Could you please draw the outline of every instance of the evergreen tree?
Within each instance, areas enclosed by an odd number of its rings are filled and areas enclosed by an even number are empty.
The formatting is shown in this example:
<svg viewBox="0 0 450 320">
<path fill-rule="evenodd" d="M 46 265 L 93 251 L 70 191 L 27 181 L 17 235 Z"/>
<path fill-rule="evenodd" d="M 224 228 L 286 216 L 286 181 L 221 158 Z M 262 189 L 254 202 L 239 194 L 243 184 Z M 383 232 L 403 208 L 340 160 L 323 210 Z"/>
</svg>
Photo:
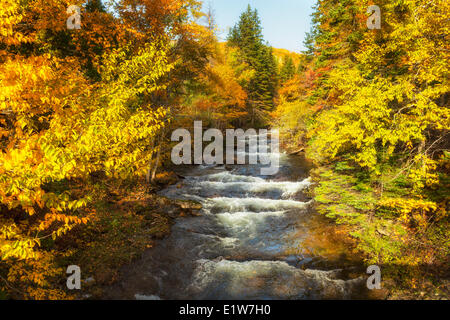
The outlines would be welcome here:
<svg viewBox="0 0 450 320">
<path fill-rule="evenodd" d="M 101 0 L 88 0 L 85 7 L 87 12 L 96 12 L 94 11 L 102 12 L 106 12 L 106 8 L 105 7 Z"/>
<path fill-rule="evenodd" d="M 245 87 L 248 97 L 248 106 L 252 124 L 255 124 L 257 119 L 263 119 L 266 111 L 272 110 L 274 106 L 274 98 L 277 85 L 277 68 L 272 49 L 267 45 L 263 41 L 261 22 L 258 16 L 257 10 L 252 10 L 249 4 L 246 11 L 241 14 L 239 22 L 232 28 L 228 37 L 228 41 L 229 45 L 239 48 L 242 60 L 254 70 L 254 75 Z"/>
<path fill-rule="evenodd" d="M 239 22 L 232 28 L 228 37 L 229 44 L 237 47 L 243 52 L 246 62 L 255 68 L 263 45 L 263 40 L 261 22 L 258 16 L 257 10 L 252 10 L 249 4 L 247 10 L 241 14 Z"/>
<path fill-rule="evenodd" d="M 283 64 L 280 71 L 280 79 L 282 83 L 283 83 L 293 78 L 296 72 L 295 66 L 292 58 L 288 56 L 285 56 L 283 60 Z"/>
</svg>

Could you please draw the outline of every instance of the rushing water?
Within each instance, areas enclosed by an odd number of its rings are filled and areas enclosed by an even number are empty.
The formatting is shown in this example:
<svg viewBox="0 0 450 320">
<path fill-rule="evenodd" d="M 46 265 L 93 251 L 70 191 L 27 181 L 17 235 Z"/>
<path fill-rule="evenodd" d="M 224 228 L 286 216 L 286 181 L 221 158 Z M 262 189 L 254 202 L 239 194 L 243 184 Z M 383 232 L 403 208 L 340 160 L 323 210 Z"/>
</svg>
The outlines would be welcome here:
<svg viewBox="0 0 450 320">
<path fill-rule="evenodd" d="M 312 201 L 305 196 L 305 191 L 311 184 L 305 164 L 300 158 L 280 154 L 280 172 L 274 177 L 261 177 L 259 165 L 233 166 L 194 166 L 185 171 L 186 179 L 178 184 L 163 190 L 160 194 L 170 198 L 195 200 L 204 204 L 200 217 L 179 218 L 173 227 L 171 235 L 158 243 L 156 247 L 146 252 L 142 259 L 126 268 L 119 283 L 110 291 L 109 297 L 123 299 L 131 298 L 140 299 L 345 299 L 365 297 L 365 280 L 361 272 L 349 277 L 348 266 L 351 270 L 358 269 L 341 253 L 340 258 L 332 262 L 327 260 L 326 255 L 315 254 L 307 242 L 313 237 L 327 237 L 334 229 L 325 227 L 323 222 L 317 223 L 316 215 L 312 209 Z"/>
</svg>

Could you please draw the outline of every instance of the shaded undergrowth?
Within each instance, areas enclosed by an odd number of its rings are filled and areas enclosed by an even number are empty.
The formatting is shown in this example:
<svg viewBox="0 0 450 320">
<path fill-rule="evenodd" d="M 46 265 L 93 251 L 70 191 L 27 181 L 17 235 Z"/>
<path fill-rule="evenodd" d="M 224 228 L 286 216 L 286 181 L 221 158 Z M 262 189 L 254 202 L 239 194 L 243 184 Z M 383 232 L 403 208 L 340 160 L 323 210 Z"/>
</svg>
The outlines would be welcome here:
<svg viewBox="0 0 450 320">
<path fill-rule="evenodd" d="M 346 227 L 356 249 L 368 265 L 375 264 L 382 268 L 385 286 L 389 291 L 388 297 L 394 299 L 437 299 L 449 297 L 449 259 L 450 253 L 449 230 L 449 221 L 447 211 L 448 200 L 443 186 L 435 190 L 429 190 L 429 196 L 415 196 L 412 187 L 403 176 L 399 175 L 394 168 L 388 168 L 383 178 L 387 181 L 381 190 L 376 178 L 365 172 L 353 167 L 350 162 L 344 161 L 317 168 L 312 171 L 313 179 L 317 182 L 314 192 L 318 212 Z"/>
</svg>

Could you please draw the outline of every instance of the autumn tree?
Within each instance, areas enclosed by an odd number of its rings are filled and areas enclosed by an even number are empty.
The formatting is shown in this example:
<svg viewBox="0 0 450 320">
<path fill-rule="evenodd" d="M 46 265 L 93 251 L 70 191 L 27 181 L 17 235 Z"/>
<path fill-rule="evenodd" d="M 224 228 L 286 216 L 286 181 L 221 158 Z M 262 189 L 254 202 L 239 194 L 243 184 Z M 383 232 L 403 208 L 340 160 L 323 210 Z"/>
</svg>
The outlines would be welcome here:
<svg viewBox="0 0 450 320">
<path fill-rule="evenodd" d="M 54 184 L 87 179 L 93 172 L 102 171 L 108 176 L 123 179 L 147 174 L 154 178 L 165 136 L 165 131 L 171 120 L 169 103 L 175 101 L 175 86 L 203 68 L 207 60 L 202 45 L 207 43 L 210 35 L 205 28 L 196 24 L 194 17 L 198 15 L 198 2 L 173 0 L 135 1 L 122 0 L 115 3 L 119 16 L 109 13 L 100 1 L 73 2 L 81 8 L 81 30 L 66 30 L 68 2 L 61 0 L 48 2 L 39 0 L 25 1 L 4 0 L 0 9 L 0 238 L 0 253 L 2 261 L 9 263 L 20 260 L 29 261 L 36 259 L 48 262 L 50 253 L 39 248 L 44 239 L 54 239 L 81 224 L 87 223 L 95 212 L 91 208 L 92 200 L 88 193 L 76 193 L 69 189 L 53 189 Z"/>
<path fill-rule="evenodd" d="M 247 92 L 248 98 L 247 104 L 251 123 L 255 125 L 258 121 L 262 123 L 267 120 L 266 112 L 272 110 L 274 106 L 274 98 L 277 85 L 277 68 L 272 49 L 263 42 L 261 23 L 256 9 L 252 10 L 249 4 L 246 11 L 241 14 L 239 22 L 231 29 L 228 38 L 228 44 L 239 49 L 240 56 L 240 60 L 254 70 L 254 76 L 247 82 L 242 84 Z"/>
<path fill-rule="evenodd" d="M 311 158 L 325 171 L 323 184 L 317 190 L 317 200 L 327 204 L 325 211 L 339 222 L 355 226 L 352 233 L 361 249 L 371 263 L 396 263 L 411 266 L 435 262 L 449 250 L 443 239 L 448 232 L 448 182 L 449 153 L 448 64 L 448 32 L 445 28 L 449 4 L 445 1 L 382 1 L 377 3 L 382 13 L 382 29 L 369 30 L 366 23 L 369 16 L 366 9 L 373 3 L 363 0 L 322 0 L 317 3 L 313 17 L 313 27 L 306 41 L 305 61 L 301 73 L 279 89 L 279 101 L 275 115 L 285 137 L 290 138 L 294 145 L 304 147 Z M 326 190 L 329 185 L 345 189 L 350 181 L 354 181 L 353 190 L 359 190 L 360 197 L 367 196 L 367 203 L 352 204 L 348 197 L 338 202 L 336 190 Z M 392 236 L 384 238 L 378 231 L 384 227 Z M 361 190 L 362 181 L 366 181 L 365 189 Z"/>
</svg>

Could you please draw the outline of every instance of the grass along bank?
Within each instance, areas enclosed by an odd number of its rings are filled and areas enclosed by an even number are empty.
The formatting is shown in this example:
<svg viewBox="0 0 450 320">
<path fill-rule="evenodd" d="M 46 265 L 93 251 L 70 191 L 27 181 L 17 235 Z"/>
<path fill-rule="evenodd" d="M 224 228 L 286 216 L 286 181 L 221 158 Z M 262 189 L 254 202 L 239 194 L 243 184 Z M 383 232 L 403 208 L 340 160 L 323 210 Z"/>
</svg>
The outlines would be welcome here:
<svg viewBox="0 0 450 320">
<path fill-rule="evenodd" d="M 393 180 L 398 174 L 393 168 L 384 178 L 388 181 L 382 189 L 373 181 L 377 181 L 370 174 L 353 167 L 349 161 L 341 161 L 312 170 L 312 177 L 316 184 L 313 191 L 317 211 L 341 225 L 346 226 L 350 237 L 359 254 L 363 256 L 367 265 L 379 265 L 382 271 L 383 288 L 388 290 L 388 299 L 446 299 L 450 296 L 449 285 L 449 256 L 450 251 L 449 220 L 446 214 L 448 203 L 443 190 L 431 190 L 428 198 L 413 197 L 412 186 L 401 176 Z"/>
</svg>

